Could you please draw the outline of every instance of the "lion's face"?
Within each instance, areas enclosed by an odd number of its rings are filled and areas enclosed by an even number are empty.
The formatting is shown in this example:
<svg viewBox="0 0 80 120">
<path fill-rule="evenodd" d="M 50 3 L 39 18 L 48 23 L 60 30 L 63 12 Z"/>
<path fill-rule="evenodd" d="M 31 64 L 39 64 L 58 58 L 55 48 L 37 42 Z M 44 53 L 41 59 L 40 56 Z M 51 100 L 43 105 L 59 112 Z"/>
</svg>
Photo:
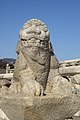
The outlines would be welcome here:
<svg viewBox="0 0 80 120">
<path fill-rule="evenodd" d="M 21 46 L 24 46 L 22 47 L 27 46 L 27 47 L 30 46 L 28 47 L 32 46 L 37 47 L 41 47 L 48 48 L 49 47 L 48 42 L 49 44 L 49 32 L 45 24 L 41 22 L 42 21 L 35 19 L 30 20 L 29 22 L 25 23 L 23 27 L 20 31 L 20 38 Z"/>
</svg>

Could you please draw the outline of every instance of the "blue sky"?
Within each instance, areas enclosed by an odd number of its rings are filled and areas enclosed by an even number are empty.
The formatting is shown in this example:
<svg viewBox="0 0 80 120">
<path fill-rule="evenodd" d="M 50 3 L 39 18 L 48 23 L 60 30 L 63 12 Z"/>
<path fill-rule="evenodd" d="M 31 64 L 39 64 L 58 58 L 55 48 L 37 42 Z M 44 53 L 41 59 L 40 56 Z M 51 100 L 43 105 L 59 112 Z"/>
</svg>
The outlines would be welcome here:
<svg viewBox="0 0 80 120">
<path fill-rule="evenodd" d="M 36 18 L 42 20 L 47 26 L 50 31 L 50 33 L 51 41 L 53 45 L 54 51 L 58 59 L 61 60 L 75 59 L 79 59 L 80 57 L 80 0 L 0 0 L 0 58 L 5 58 L 7 57 L 12 58 L 16 58 L 16 52 L 15 52 L 17 41 L 18 43 L 18 34 L 20 29 L 26 21 L 27 21 L 32 18 Z"/>
</svg>

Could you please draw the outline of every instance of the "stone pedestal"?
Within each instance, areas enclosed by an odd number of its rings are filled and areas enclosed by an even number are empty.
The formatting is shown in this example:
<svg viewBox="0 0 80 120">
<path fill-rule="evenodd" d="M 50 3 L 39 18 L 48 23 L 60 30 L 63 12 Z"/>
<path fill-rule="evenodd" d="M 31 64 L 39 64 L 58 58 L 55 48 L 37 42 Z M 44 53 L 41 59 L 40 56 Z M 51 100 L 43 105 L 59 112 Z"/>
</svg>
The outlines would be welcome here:
<svg viewBox="0 0 80 120">
<path fill-rule="evenodd" d="M 49 95 L 48 96 L 36 97 L 26 97 L 10 96 L 0 97 L 0 106 L 1 110 L 2 110 L 9 120 L 65 120 L 65 118 L 73 116 L 79 109 L 80 111 L 80 96 L 75 95 L 62 97 Z"/>
</svg>

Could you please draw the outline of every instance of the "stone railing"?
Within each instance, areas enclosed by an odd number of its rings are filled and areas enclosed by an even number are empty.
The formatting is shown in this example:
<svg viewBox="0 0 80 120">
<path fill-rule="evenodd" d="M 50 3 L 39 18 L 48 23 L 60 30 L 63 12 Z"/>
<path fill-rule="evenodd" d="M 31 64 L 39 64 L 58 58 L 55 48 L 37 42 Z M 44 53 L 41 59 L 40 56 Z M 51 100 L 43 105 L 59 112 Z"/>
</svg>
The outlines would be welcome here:
<svg viewBox="0 0 80 120">
<path fill-rule="evenodd" d="M 61 61 L 60 64 L 60 68 L 59 68 L 61 76 L 62 75 L 71 75 L 80 74 L 80 59 L 73 59 L 75 60 L 71 60 Z"/>
<path fill-rule="evenodd" d="M 60 63 L 60 69 L 62 67 L 66 67 L 75 66 L 79 66 L 80 64 L 80 59 L 72 59 L 74 60 L 70 60 L 62 61 Z"/>
<path fill-rule="evenodd" d="M 8 73 L 6 74 L 0 74 L 0 79 L 6 79 L 11 80 L 13 76 L 13 73 Z"/>
</svg>

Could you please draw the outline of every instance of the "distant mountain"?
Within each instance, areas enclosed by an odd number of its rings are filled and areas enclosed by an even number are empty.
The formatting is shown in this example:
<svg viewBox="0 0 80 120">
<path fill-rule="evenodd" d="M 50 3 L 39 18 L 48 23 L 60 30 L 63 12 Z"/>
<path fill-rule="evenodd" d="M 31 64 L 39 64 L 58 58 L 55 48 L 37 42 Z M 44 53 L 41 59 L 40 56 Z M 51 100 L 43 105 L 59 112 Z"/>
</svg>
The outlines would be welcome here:
<svg viewBox="0 0 80 120">
<path fill-rule="evenodd" d="M 0 69 L 5 69 L 6 68 L 6 64 L 9 64 L 11 68 L 14 68 L 14 66 L 16 59 L 10 58 L 2 58 L 4 59 L 0 59 Z"/>
<path fill-rule="evenodd" d="M 16 59 L 12 58 L 5 58 L 1 59 L 2 61 L 7 63 L 8 64 L 15 64 Z"/>
</svg>

